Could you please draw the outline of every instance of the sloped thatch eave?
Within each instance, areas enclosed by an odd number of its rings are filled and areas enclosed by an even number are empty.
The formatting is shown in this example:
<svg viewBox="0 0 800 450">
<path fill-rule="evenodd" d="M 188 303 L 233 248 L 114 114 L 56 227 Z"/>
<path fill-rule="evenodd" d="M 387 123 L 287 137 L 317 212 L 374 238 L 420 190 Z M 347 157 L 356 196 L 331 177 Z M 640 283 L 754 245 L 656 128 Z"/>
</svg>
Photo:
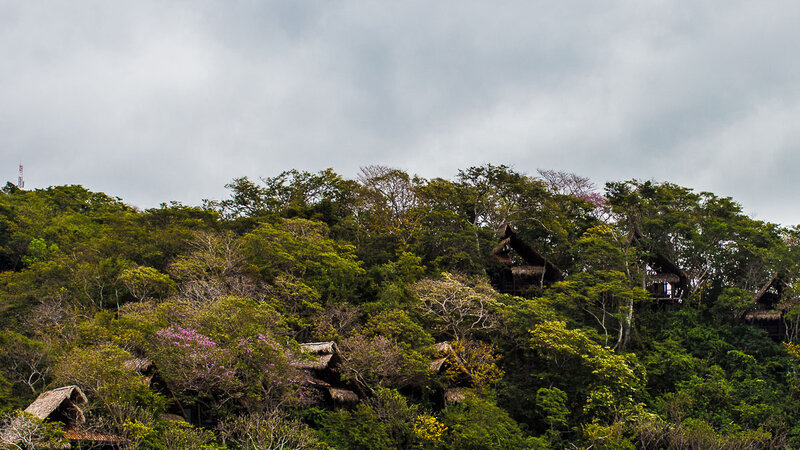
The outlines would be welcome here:
<svg viewBox="0 0 800 450">
<path fill-rule="evenodd" d="M 129 370 L 135 371 L 141 374 L 142 373 L 147 371 L 154 366 L 151 360 L 144 358 L 133 358 L 123 362 L 123 367 Z"/>
<path fill-rule="evenodd" d="M 304 343 L 300 344 L 301 349 L 305 352 L 311 353 L 322 354 L 330 354 L 339 353 L 339 350 L 335 342 L 331 341 L 323 342 Z"/>
<path fill-rule="evenodd" d="M 774 286 L 779 282 L 778 275 L 777 273 L 774 273 L 767 283 L 759 290 L 751 300 L 751 301 L 755 303 L 759 303 L 769 289 Z"/>
<path fill-rule="evenodd" d="M 446 356 L 445 358 L 440 358 L 433 361 L 431 363 L 429 367 L 429 371 L 433 373 L 437 373 L 440 372 L 444 364 L 447 360 Z"/>
<path fill-rule="evenodd" d="M 752 311 L 745 315 L 746 320 L 750 321 L 759 320 L 780 320 L 783 314 L 779 311 L 773 310 L 758 310 L 756 311 Z"/>
<path fill-rule="evenodd" d="M 670 273 L 658 273 L 656 274 L 648 275 L 647 278 L 649 282 L 656 283 L 679 283 L 681 278 L 677 275 Z"/>
<path fill-rule="evenodd" d="M 444 353 L 448 352 L 452 350 L 452 348 L 449 342 L 450 341 L 443 341 L 441 342 L 435 343 L 433 346 L 435 351 L 439 353 Z"/>
<path fill-rule="evenodd" d="M 357 394 L 351 390 L 329 387 L 328 391 L 335 402 L 339 404 L 354 404 L 359 402 L 359 398 Z"/>
<path fill-rule="evenodd" d="M 78 386 L 72 385 L 47 391 L 39 395 L 36 400 L 27 407 L 24 411 L 44 420 L 46 419 L 64 404 L 74 410 L 76 423 L 83 423 L 85 420 L 83 414 L 76 405 L 83 404 L 88 401 L 86 397 Z"/>
<path fill-rule="evenodd" d="M 530 266 L 540 266 L 544 267 L 544 278 L 550 281 L 558 281 L 563 278 L 563 272 L 559 268 L 544 257 L 543 255 L 519 238 L 515 230 L 508 224 L 504 224 L 500 230 L 501 243 L 506 243 Z M 507 244 L 502 244 L 501 248 Z"/>
<path fill-rule="evenodd" d="M 327 369 L 330 365 L 330 363 L 334 356 L 334 354 L 323 354 L 310 359 L 303 359 L 292 363 L 293 366 L 301 369 L 310 370 L 323 370 Z"/>
<path fill-rule="evenodd" d="M 516 266 L 511 268 L 512 274 L 519 276 L 535 276 L 544 274 L 546 271 L 546 266 L 533 266 L 527 265 L 525 266 Z"/>
</svg>

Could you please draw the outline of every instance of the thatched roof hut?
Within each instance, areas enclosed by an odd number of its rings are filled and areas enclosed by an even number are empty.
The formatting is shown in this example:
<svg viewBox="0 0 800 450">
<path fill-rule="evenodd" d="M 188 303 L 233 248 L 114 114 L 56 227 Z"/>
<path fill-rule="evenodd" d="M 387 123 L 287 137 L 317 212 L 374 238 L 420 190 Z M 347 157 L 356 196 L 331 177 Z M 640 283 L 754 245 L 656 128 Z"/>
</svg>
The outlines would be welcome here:
<svg viewBox="0 0 800 450">
<path fill-rule="evenodd" d="M 133 358 L 123 362 L 123 368 L 136 372 L 140 377 L 143 383 L 150 387 L 153 383 L 155 377 L 157 376 L 155 364 L 150 359 L 144 358 Z"/>
<path fill-rule="evenodd" d="M 77 425 L 85 423 L 85 416 L 78 406 L 87 403 L 87 398 L 78 386 L 70 385 L 48 391 L 39 395 L 36 400 L 26 408 L 24 411 L 40 419 L 63 423 L 64 427 L 64 437 L 74 445 L 84 446 L 88 445 L 93 448 L 100 447 L 104 448 L 109 447 L 117 448 L 131 442 L 122 437 L 80 429 Z"/>
<path fill-rule="evenodd" d="M 644 251 L 645 255 L 643 258 L 645 263 L 650 267 L 651 273 L 647 274 L 646 281 L 651 286 L 650 291 L 658 295 L 666 295 L 666 289 L 655 289 L 651 287 L 654 285 L 670 284 L 669 298 L 680 298 L 688 291 L 689 285 L 689 279 L 687 274 L 674 263 L 674 261 L 662 253 L 657 251 L 646 251 L 646 249 L 642 249 L 644 237 L 642 232 L 636 224 L 633 224 L 629 237 L 629 241 Z"/>
<path fill-rule="evenodd" d="M 291 365 L 304 371 L 303 384 L 318 389 L 332 406 L 351 406 L 359 401 L 359 397 L 354 391 L 345 388 L 336 370 L 338 365 L 342 360 L 340 351 L 335 342 L 331 341 L 322 342 L 302 343 L 300 346 L 303 354 L 295 358 Z"/>
<path fill-rule="evenodd" d="M 85 422 L 85 418 L 82 411 L 77 406 L 87 403 L 87 399 L 78 386 L 72 385 L 47 391 L 39 395 L 36 400 L 25 409 L 25 412 L 32 414 L 42 420 L 48 420 L 61 422 L 67 425 L 81 424 Z"/>
<path fill-rule="evenodd" d="M 135 358 L 124 361 L 123 364 L 124 368 L 134 371 L 140 374 L 144 374 L 154 369 L 154 364 L 150 359 L 144 358 Z"/>
<path fill-rule="evenodd" d="M 326 341 L 324 342 L 320 342 L 304 343 L 300 344 L 300 346 L 304 352 L 319 354 L 328 354 L 339 353 L 338 347 L 334 341 Z"/>
<path fill-rule="evenodd" d="M 306 343 L 300 344 L 301 349 L 305 355 L 293 362 L 294 366 L 301 369 L 321 371 L 332 368 L 338 361 L 340 354 L 338 347 L 332 340 L 327 342 L 322 342 Z"/>
<path fill-rule="evenodd" d="M 433 348 L 438 357 L 431 362 L 429 366 L 429 371 L 433 373 L 440 373 L 451 354 L 452 348 L 448 341 L 443 341 L 433 345 Z"/>
<path fill-rule="evenodd" d="M 438 353 L 447 353 L 451 351 L 452 351 L 452 346 L 451 346 L 449 341 L 443 341 L 441 342 L 435 343 L 433 346 L 435 351 Z"/>
<path fill-rule="evenodd" d="M 751 300 L 752 302 L 768 306 L 772 306 L 779 302 L 784 286 L 784 284 L 778 274 L 774 273 L 770 279 L 765 284 L 754 296 Z"/>
<path fill-rule="evenodd" d="M 328 387 L 327 390 L 333 400 L 334 404 L 343 406 L 352 405 L 358 403 L 360 399 L 356 393 L 350 390 L 340 388 Z"/>
<path fill-rule="evenodd" d="M 442 369 L 444 365 L 448 358 L 446 357 L 441 357 L 443 358 L 439 358 L 432 361 L 429 367 L 429 371 L 433 373 L 439 373 Z"/>
<path fill-rule="evenodd" d="M 497 260 L 505 264 L 510 265 L 511 261 L 509 254 L 509 249 L 513 250 L 524 260 L 526 264 L 512 268 L 514 275 L 523 276 L 540 276 L 545 280 L 551 282 L 559 281 L 563 276 L 563 272 L 554 264 L 548 260 L 540 253 L 518 237 L 517 233 L 510 224 L 504 224 L 499 231 L 500 241 L 493 252 Z"/>
</svg>

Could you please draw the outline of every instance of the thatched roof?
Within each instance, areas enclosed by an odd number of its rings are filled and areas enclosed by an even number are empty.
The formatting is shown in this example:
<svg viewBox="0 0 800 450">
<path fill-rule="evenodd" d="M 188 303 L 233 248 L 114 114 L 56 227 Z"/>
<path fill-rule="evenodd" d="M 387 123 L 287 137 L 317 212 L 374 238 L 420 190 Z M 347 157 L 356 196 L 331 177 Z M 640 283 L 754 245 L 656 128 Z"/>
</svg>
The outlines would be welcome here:
<svg viewBox="0 0 800 450">
<path fill-rule="evenodd" d="M 549 281 L 558 281 L 563 277 L 563 273 L 559 268 L 549 261 L 540 253 L 534 249 L 518 237 L 517 232 L 508 224 L 504 224 L 501 228 L 499 233 L 501 240 L 498 245 L 494 250 L 494 254 L 501 262 L 508 263 L 510 261 L 504 249 L 507 246 L 514 250 L 527 264 L 526 266 L 538 267 L 542 267 L 538 273 L 540 274 L 544 273 L 544 278 Z"/>
<path fill-rule="evenodd" d="M 327 369 L 330 365 L 330 363 L 334 356 L 334 354 L 324 354 L 315 356 L 310 359 L 306 359 L 306 357 L 300 360 L 293 363 L 293 366 L 301 369 L 318 370 L 323 370 Z"/>
<path fill-rule="evenodd" d="M 442 341 L 444 342 L 439 342 L 434 344 L 433 346 L 436 352 L 441 353 L 443 353 L 448 352 L 452 350 L 452 348 L 449 342 L 450 341 Z"/>
<path fill-rule="evenodd" d="M 655 283 L 679 283 L 681 278 L 677 275 L 670 273 L 657 273 L 655 274 L 651 274 L 647 276 L 648 281 Z"/>
<path fill-rule="evenodd" d="M 455 387 L 457 388 L 449 388 L 444 392 L 444 396 L 445 404 L 454 403 L 459 403 L 463 401 L 466 397 L 466 392 L 467 392 L 465 388 L 461 388 Z"/>
<path fill-rule="evenodd" d="M 141 374 L 155 367 L 151 359 L 143 358 L 133 358 L 123 362 L 124 367 L 129 370 L 135 371 Z"/>
<path fill-rule="evenodd" d="M 431 363 L 429 367 L 429 371 L 435 373 L 436 373 L 440 372 L 444 364 L 447 360 L 449 358 L 445 357 L 444 358 L 440 358 L 433 361 Z"/>
<path fill-rule="evenodd" d="M 159 415 L 160 419 L 161 419 L 168 422 L 187 422 L 186 418 L 182 416 L 177 414 L 167 413 L 163 413 Z"/>
<path fill-rule="evenodd" d="M 322 342 L 304 343 L 300 344 L 303 351 L 308 353 L 325 354 L 330 354 L 339 353 L 339 349 L 335 342 L 331 341 L 325 341 L 327 342 Z"/>
<path fill-rule="evenodd" d="M 88 400 L 78 386 L 72 385 L 51 390 L 40 394 L 35 401 L 28 406 L 24 411 L 37 417 L 42 420 L 49 419 L 56 419 L 56 412 L 73 423 L 83 423 L 85 419 L 84 415 L 76 405 L 85 404 Z"/>
<path fill-rule="evenodd" d="M 545 266 L 533 266 L 527 265 L 525 266 L 516 266 L 511 268 L 512 274 L 520 276 L 531 276 L 544 274 L 546 270 Z"/>
<path fill-rule="evenodd" d="M 781 319 L 782 315 L 781 311 L 771 310 L 755 310 L 757 311 L 752 311 L 746 314 L 745 318 L 750 321 L 757 320 L 777 320 Z"/>
<path fill-rule="evenodd" d="M 305 355 L 298 358 L 291 364 L 295 367 L 307 370 L 325 370 L 329 368 L 334 360 L 339 354 L 338 346 L 332 341 L 322 342 L 306 343 L 300 344 L 302 350 Z"/>
<path fill-rule="evenodd" d="M 359 402 L 359 398 L 357 394 L 351 390 L 329 387 L 327 389 L 335 403 L 342 404 L 354 404 Z"/>
<path fill-rule="evenodd" d="M 781 282 L 778 274 L 774 273 L 773 275 L 766 283 L 754 296 L 751 301 L 755 303 L 760 303 L 769 289 L 774 287 L 776 290 L 780 290 L 780 286 Z"/>
<path fill-rule="evenodd" d="M 658 274 L 657 277 L 665 277 L 670 274 L 677 277 L 677 281 L 672 281 L 674 278 L 660 280 L 653 276 L 649 277 L 652 282 L 668 282 L 676 285 L 676 289 L 682 293 L 688 289 L 689 285 L 689 279 L 687 274 L 681 269 L 669 258 L 663 254 L 657 251 L 647 253 L 644 259 L 651 268 Z M 636 224 L 633 224 L 629 237 L 630 242 L 641 248 L 641 242 L 644 237 L 641 231 Z"/>
<path fill-rule="evenodd" d="M 435 359 L 430 363 L 429 367 L 429 371 L 433 373 L 437 373 L 441 371 L 444 364 L 447 360 L 452 349 L 451 345 L 448 341 L 444 341 L 433 344 L 434 351 L 441 357 Z"/>
</svg>

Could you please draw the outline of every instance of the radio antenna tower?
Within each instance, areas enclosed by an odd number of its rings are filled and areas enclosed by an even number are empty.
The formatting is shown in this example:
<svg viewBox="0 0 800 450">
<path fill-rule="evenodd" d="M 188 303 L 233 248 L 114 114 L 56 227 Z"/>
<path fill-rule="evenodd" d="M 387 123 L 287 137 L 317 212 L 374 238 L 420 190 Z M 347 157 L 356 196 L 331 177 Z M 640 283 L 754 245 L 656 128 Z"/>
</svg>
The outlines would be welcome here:
<svg viewBox="0 0 800 450">
<path fill-rule="evenodd" d="M 20 189 L 23 189 L 24 187 L 23 170 L 23 166 L 21 163 L 19 166 L 19 172 L 18 183 L 17 187 Z"/>
</svg>

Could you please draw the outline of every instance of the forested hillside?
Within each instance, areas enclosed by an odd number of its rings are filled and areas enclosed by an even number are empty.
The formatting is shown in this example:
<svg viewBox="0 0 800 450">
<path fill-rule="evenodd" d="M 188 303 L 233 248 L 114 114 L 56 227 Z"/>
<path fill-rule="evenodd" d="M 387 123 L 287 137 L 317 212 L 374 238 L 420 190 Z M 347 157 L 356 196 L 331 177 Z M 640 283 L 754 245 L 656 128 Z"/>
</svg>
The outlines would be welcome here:
<svg viewBox="0 0 800 450">
<path fill-rule="evenodd" d="M 580 176 L 547 170 L 530 177 L 503 165 L 466 168 L 453 179 L 423 179 L 395 169 L 370 165 L 354 181 L 329 170 L 313 173 L 292 170 L 270 178 L 232 180 L 229 198 L 193 206 L 171 203 L 141 211 L 116 198 L 75 185 L 23 191 L 8 183 L 0 195 L 0 376 L 1 445 L 154 448 L 403 448 L 457 449 L 526 448 L 800 448 L 800 300 L 796 281 L 800 275 L 800 231 L 749 218 L 734 200 L 668 183 L 648 181 L 613 182 L 598 188 Z"/>
</svg>

